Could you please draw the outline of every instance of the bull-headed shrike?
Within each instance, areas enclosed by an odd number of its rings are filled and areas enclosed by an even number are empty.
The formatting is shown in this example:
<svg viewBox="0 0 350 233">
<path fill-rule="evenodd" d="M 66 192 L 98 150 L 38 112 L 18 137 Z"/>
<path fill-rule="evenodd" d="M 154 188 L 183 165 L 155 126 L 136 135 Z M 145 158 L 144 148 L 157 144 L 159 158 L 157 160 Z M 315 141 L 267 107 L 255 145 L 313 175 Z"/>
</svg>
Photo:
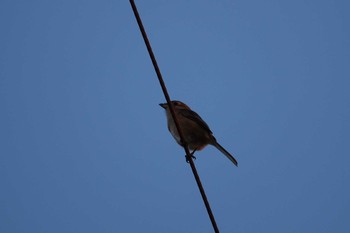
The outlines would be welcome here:
<svg viewBox="0 0 350 233">
<path fill-rule="evenodd" d="M 184 139 L 192 153 L 191 156 L 196 151 L 202 149 L 209 144 L 215 146 L 219 150 L 229 159 L 237 166 L 238 166 L 237 160 L 217 142 L 217 141 L 209 127 L 196 112 L 192 111 L 187 105 L 182 102 L 178 101 L 172 101 L 174 112 L 179 123 L 183 134 Z M 182 143 L 171 114 L 170 109 L 167 103 L 161 103 L 163 104 L 158 104 L 166 110 L 166 113 L 168 128 L 170 132 L 179 145 L 183 146 L 183 143 Z"/>
</svg>

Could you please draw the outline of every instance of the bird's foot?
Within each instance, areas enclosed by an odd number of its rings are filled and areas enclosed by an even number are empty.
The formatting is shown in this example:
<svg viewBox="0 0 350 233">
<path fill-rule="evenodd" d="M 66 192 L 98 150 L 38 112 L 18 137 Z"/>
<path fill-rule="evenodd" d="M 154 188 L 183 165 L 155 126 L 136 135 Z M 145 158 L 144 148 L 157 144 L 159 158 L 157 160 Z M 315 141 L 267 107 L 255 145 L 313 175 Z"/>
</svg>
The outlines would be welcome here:
<svg viewBox="0 0 350 233">
<path fill-rule="evenodd" d="M 194 160 L 196 160 L 196 156 L 195 158 L 194 154 L 196 150 L 197 149 L 194 150 L 190 153 L 190 157 Z M 189 156 L 185 155 L 186 161 L 188 164 L 190 161 L 190 160 Z"/>
<path fill-rule="evenodd" d="M 185 155 L 186 161 L 188 164 L 190 161 L 190 160 L 189 156 Z M 196 160 L 196 158 L 191 152 L 190 157 L 194 160 Z"/>
</svg>

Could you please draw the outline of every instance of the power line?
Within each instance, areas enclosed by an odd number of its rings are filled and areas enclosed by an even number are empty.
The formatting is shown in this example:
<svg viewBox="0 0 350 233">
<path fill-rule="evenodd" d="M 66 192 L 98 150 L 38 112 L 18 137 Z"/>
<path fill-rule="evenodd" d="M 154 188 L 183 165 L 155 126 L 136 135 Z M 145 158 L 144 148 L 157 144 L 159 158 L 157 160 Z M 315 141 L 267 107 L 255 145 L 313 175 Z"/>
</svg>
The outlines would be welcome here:
<svg viewBox="0 0 350 233">
<path fill-rule="evenodd" d="M 145 30 L 140 17 L 138 11 L 134 2 L 134 0 L 130 0 L 130 3 L 137 21 L 138 25 L 150 56 L 160 84 L 168 105 L 170 109 L 171 114 L 174 121 L 186 154 L 186 158 L 189 162 L 196 181 L 206 208 L 213 227 L 215 232 L 219 233 L 219 230 L 206 195 L 196 168 L 194 163 L 186 141 L 184 140 L 183 133 L 180 126 L 175 114 L 174 109 L 172 105 L 171 100 L 168 93 L 155 57 L 153 52 Z"/>
</svg>

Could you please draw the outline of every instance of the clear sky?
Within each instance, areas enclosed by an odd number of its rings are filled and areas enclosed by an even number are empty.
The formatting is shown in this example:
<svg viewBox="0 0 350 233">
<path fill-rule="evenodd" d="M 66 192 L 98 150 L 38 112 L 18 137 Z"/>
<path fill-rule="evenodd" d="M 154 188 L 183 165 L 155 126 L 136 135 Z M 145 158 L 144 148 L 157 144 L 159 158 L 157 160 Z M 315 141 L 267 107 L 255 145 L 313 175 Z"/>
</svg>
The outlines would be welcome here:
<svg viewBox="0 0 350 233">
<path fill-rule="evenodd" d="M 0 233 L 149 232 L 213 232 L 212 228 L 189 165 L 185 161 L 183 149 L 177 145 L 167 130 L 164 112 L 157 104 L 165 101 L 128 0 L 88 1 L 1 0 L 0 8 Z M 136 1 L 171 97 L 185 102 L 206 120 L 220 143 L 238 159 L 238 169 L 214 147 L 208 147 L 197 154 L 196 165 L 221 232 L 240 233 L 311 233 L 350 233 L 350 68 L 350 1 L 300 0 L 289 1 L 195 0 L 159 1 Z"/>
</svg>

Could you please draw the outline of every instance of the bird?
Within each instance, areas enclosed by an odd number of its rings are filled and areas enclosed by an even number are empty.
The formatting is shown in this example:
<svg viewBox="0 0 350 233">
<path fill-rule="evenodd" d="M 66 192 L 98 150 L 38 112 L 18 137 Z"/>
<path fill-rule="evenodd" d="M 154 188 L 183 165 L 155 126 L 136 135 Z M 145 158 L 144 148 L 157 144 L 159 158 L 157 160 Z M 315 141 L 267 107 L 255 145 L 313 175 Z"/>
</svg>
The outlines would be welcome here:
<svg viewBox="0 0 350 233">
<path fill-rule="evenodd" d="M 195 151 L 199 151 L 208 145 L 211 145 L 215 147 L 225 155 L 234 165 L 238 166 L 237 160 L 225 149 L 218 143 L 212 132 L 207 124 L 200 116 L 184 103 L 174 99 L 171 103 L 176 117 L 181 128 L 181 131 L 188 147 L 188 149 L 192 151 L 191 156 L 195 158 L 193 155 Z M 166 113 L 167 123 L 168 129 L 176 141 L 180 146 L 184 147 L 171 114 L 169 106 L 167 103 L 161 103 L 160 106 L 165 109 Z"/>
</svg>

